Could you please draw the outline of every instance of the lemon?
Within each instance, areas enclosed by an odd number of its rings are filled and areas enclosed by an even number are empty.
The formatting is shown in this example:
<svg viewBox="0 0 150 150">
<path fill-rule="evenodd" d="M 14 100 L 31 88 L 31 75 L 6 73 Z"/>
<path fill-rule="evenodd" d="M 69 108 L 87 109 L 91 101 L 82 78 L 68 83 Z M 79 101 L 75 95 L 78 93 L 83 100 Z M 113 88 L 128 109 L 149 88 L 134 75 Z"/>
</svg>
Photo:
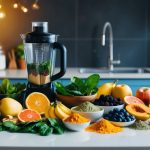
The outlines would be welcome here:
<svg viewBox="0 0 150 150">
<path fill-rule="evenodd" d="M 22 110 L 23 108 L 21 104 L 17 101 L 11 98 L 2 98 L 4 99 L 0 100 L 0 111 L 3 116 L 9 115 L 13 116 L 17 116 Z"/>
</svg>

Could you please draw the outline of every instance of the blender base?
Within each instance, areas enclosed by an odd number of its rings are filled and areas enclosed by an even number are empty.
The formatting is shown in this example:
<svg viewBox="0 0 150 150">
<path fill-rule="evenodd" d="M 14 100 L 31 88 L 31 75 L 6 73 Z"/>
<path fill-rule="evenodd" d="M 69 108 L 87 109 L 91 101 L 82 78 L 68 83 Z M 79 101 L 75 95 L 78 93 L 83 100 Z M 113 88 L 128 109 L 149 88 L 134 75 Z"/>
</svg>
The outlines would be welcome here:
<svg viewBox="0 0 150 150">
<path fill-rule="evenodd" d="M 33 92 L 39 92 L 44 94 L 48 97 L 51 102 L 55 101 L 56 99 L 56 97 L 54 91 L 54 87 L 52 83 L 50 83 L 43 85 L 36 85 L 29 82 L 28 83 L 26 89 L 24 92 L 22 98 L 23 96 L 23 100 L 22 105 L 25 106 L 25 101 L 28 95 L 32 93 Z"/>
</svg>

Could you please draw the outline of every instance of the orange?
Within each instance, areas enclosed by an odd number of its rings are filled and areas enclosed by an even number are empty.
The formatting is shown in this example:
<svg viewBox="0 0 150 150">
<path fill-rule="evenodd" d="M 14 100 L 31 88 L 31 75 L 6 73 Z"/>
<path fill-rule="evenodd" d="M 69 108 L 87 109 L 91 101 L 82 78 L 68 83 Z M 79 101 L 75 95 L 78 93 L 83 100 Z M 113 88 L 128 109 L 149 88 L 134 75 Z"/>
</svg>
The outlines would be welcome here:
<svg viewBox="0 0 150 150">
<path fill-rule="evenodd" d="M 50 102 L 46 95 L 43 94 L 39 92 L 34 92 L 29 95 L 28 96 L 26 99 L 25 103 L 27 108 L 30 109 L 34 110 L 41 114 L 42 114 L 46 113 L 49 108 L 50 104 Z"/>
<path fill-rule="evenodd" d="M 134 96 L 125 96 L 124 101 L 127 105 L 130 104 L 144 104 L 144 102 L 138 98 Z"/>
<path fill-rule="evenodd" d="M 27 109 L 23 110 L 18 114 L 18 119 L 22 122 L 27 122 L 39 120 L 41 119 L 41 117 L 39 113 L 33 110 Z"/>
</svg>

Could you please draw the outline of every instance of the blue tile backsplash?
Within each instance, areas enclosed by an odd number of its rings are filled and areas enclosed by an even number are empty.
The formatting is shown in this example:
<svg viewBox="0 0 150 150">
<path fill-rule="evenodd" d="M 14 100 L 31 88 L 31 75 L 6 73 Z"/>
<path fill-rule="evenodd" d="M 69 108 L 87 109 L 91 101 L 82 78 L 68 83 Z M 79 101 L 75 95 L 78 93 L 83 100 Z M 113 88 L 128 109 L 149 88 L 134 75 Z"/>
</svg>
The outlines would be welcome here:
<svg viewBox="0 0 150 150">
<path fill-rule="evenodd" d="M 19 36 L 20 34 L 31 30 L 31 21 L 49 21 L 49 31 L 60 35 L 59 41 L 65 44 L 68 50 L 68 67 L 103 67 L 107 66 L 108 48 L 109 43 L 107 39 L 107 45 L 104 47 L 101 46 L 101 37 L 103 25 L 107 21 L 111 22 L 113 28 L 114 40 L 114 59 L 120 58 L 121 62 L 120 66 L 145 67 L 150 67 L 150 41 L 150 0 L 39 0 L 41 6 L 40 10 L 36 12 L 32 10 L 27 14 L 24 14 L 12 9 L 8 7 L 9 13 L 6 19 L 0 22 L 0 41 L 6 50 L 10 49 L 20 42 L 22 41 Z M 56 65 L 59 66 L 59 58 Z"/>
</svg>

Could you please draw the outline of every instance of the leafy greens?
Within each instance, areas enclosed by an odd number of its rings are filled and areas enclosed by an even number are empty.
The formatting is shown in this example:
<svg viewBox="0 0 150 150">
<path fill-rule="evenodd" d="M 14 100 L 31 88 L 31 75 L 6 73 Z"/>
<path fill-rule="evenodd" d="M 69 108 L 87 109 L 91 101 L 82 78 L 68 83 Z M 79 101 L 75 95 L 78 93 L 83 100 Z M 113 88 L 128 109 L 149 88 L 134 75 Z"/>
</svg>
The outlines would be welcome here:
<svg viewBox="0 0 150 150">
<path fill-rule="evenodd" d="M 69 85 L 65 86 L 63 85 L 59 82 L 55 82 L 54 84 L 56 88 L 57 93 L 62 95 L 69 96 L 86 96 L 94 94 L 97 92 L 97 85 L 100 79 L 100 76 L 98 74 L 94 74 L 90 76 L 87 79 L 83 80 L 77 77 L 72 77 L 71 79 L 71 83 Z"/>
<path fill-rule="evenodd" d="M 50 119 L 44 119 L 39 121 L 27 122 L 15 123 L 11 121 L 0 122 L 0 131 L 19 132 L 17 133 L 33 133 L 38 134 L 42 136 L 46 136 L 53 133 L 58 134 L 63 134 L 65 130 L 65 128 L 62 123 L 58 120 L 57 119 L 53 119 L 49 118 Z"/>
</svg>

